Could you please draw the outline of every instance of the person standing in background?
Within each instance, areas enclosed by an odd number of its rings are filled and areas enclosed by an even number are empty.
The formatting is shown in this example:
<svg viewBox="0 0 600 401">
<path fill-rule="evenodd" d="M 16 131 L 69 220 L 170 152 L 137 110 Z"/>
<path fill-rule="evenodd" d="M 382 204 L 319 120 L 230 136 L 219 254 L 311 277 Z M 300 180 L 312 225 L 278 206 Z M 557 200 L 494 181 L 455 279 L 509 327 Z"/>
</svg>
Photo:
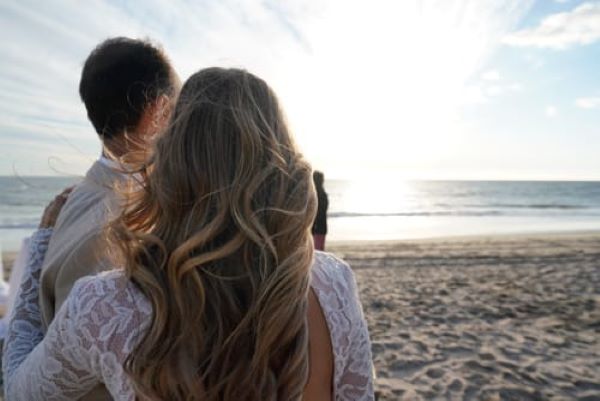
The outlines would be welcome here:
<svg viewBox="0 0 600 401">
<path fill-rule="evenodd" d="M 317 193 L 318 203 L 318 207 L 315 219 L 312 227 L 312 231 L 315 249 L 317 250 L 324 251 L 325 247 L 325 239 L 327 232 L 327 220 L 328 198 L 327 194 L 324 189 L 324 174 L 319 171 L 313 171 L 313 179 Z"/>
</svg>

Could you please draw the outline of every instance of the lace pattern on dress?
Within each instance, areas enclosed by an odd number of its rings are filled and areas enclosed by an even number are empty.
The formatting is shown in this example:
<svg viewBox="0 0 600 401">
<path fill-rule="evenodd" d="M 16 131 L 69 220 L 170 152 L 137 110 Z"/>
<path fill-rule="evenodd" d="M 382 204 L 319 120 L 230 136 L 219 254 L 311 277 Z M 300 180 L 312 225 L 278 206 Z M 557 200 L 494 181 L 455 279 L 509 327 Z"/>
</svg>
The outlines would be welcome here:
<svg viewBox="0 0 600 401">
<path fill-rule="evenodd" d="M 33 236 L 27 267 L 10 322 L 4 350 L 3 367 L 5 382 L 5 396 L 7 400 L 54 400 L 58 401 L 78 399 L 99 383 L 104 383 L 114 399 L 132 401 L 136 398 L 131 383 L 123 369 L 124 362 L 148 327 L 152 313 L 150 303 L 119 269 L 78 280 L 70 294 L 43 337 L 38 299 L 40 271 L 51 230 L 40 230 Z M 374 399 L 373 392 L 370 342 L 352 271 L 344 262 L 330 255 L 318 252 L 315 257 L 311 284 L 318 298 L 330 331 L 334 357 L 334 401 L 370 401 Z"/>
<path fill-rule="evenodd" d="M 325 316 L 330 333 L 334 356 L 334 401 L 374 401 L 371 347 L 367 326 L 359 299 L 358 292 L 353 272 L 346 263 L 330 254 L 319 252 L 315 252 L 315 262 L 312 272 L 312 286 L 318 298 Z"/>
<path fill-rule="evenodd" d="M 43 337 L 38 298 L 40 269 L 52 230 L 41 230 L 35 233 L 29 249 L 28 263 L 9 325 L 3 356 L 3 366 L 6 400 L 69 400 L 78 399 L 102 381 L 115 399 L 134 401 L 135 397 L 129 380 L 123 370 L 123 362 L 134 346 L 139 334 L 147 327 L 143 322 L 149 322 L 151 311 L 148 303 L 140 293 L 135 293 L 134 285 L 128 285 L 122 272 L 116 271 L 79 280 Z"/>
</svg>

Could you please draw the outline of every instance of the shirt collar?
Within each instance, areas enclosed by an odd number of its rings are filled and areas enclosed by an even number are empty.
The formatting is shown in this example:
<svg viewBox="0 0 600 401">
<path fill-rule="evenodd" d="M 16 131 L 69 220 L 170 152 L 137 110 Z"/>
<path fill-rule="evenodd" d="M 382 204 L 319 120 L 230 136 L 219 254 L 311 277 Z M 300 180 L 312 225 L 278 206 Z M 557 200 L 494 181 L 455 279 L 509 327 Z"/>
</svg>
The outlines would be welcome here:
<svg viewBox="0 0 600 401">
<path fill-rule="evenodd" d="M 115 160 L 109 159 L 105 156 L 101 155 L 99 159 L 99 162 L 112 170 L 116 170 L 118 172 L 122 173 L 127 170 L 122 166 L 122 164 Z"/>
</svg>

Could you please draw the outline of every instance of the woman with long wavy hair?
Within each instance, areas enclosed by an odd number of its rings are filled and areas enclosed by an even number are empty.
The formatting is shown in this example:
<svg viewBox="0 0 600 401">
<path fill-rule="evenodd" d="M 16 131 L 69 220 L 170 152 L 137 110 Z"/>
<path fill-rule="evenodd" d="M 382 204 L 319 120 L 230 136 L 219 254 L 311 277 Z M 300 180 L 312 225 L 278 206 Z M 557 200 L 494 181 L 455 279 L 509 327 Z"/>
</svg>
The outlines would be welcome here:
<svg viewBox="0 0 600 401">
<path fill-rule="evenodd" d="M 155 400 L 252 401 L 265 400 L 356 401 L 373 399 L 369 338 L 352 272 L 344 262 L 328 254 L 313 251 L 311 231 L 316 205 L 311 167 L 297 150 L 274 94 L 264 81 L 239 69 L 208 68 L 193 75 L 183 87 L 167 130 L 156 143 L 155 152 L 144 170 L 142 183 L 131 190 L 121 216 L 108 229 L 118 261 L 114 270 L 79 280 L 42 340 L 39 328 L 38 276 L 53 223 L 46 223 L 33 237 L 29 265 L 9 327 L 3 362 L 6 395 L 9 400 L 50 400 L 77 399 L 99 383 L 104 383 L 115 400 Z"/>
</svg>

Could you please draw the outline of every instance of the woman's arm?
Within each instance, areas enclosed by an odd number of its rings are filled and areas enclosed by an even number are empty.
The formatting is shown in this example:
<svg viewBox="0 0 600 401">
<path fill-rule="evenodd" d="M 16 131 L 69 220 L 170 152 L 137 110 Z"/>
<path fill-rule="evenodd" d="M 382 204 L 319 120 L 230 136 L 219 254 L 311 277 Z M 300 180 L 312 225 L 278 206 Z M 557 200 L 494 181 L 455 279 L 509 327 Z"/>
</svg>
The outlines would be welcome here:
<svg viewBox="0 0 600 401">
<path fill-rule="evenodd" d="M 334 355 L 334 378 L 333 382 L 335 401 L 374 401 L 371 347 L 368 330 L 360 301 L 354 274 L 348 264 L 332 255 L 321 252 L 315 252 L 315 259 L 311 274 L 311 286 L 318 298 L 328 325 L 332 348 Z"/>
<path fill-rule="evenodd" d="M 10 317 L 7 333 L 4 344 L 2 363 L 5 387 L 10 380 L 15 370 L 33 349 L 43 338 L 38 300 L 39 288 L 39 277 L 43 260 L 52 231 L 52 229 L 40 229 L 34 234 L 29 243 L 26 266 L 16 298 L 14 307 Z"/>
<path fill-rule="evenodd" d="M 39 268 L 49 233 L 39 230 L 33 238 L 27 272 L 18 295 L 15 311 L 10 321 L 3 359 L 5 399 L 13 401 L 26 400 L 78 400 L 98 384 L 103 382 L 113 397 L 120 400 L 134 400 L 135 396 L 123 367 L 123 362 L 132 349 L 145 317 L 151 314 L 123 289 L 116 290 L 117 280 L 103 280 L 97 277 L 87 277 L 77 281 L 67 299 L 48 328 L 46 335 L 42 337 L 40 313 L 37 298 L 36 266 Z"/>
<path fill-rule="evenodd" d="M 14 308 L 11 314 L 5 339 L 2 363 L 6 399 L 15 400 L 65 400 L 77 398 L 85 393 L 98 381 L 93 375 L 89 366 L 84 366 L 86 358 L 75 358 L 73 364 L 72 350 L 78 350 L 79 356 L 83 356 L 84 350 L 79 349 L 81 345 L 77 338 L 73 338 L 73 330 L 72 307 L 60 311 L 61 319 L 44 339 L 39 304 L 39 279 L 44 258 L 52 232 L 52 228 L 70 190 L 66 190 L 55 198 L 46 209 L 40 223 L 40 227 L 31 238 L 27 252 L 26 264 L 16 298 Z"/>
<path fill-rule="evenodd" d="M 343 400 L 364 401 L 374 401 L 373 371 L 371 346 L 368 329 L 360 301 L 358 290 L 353 272 L 348 265 L 344 265 L 344 273 L 348 290 L 346 310 L 350 325 L 348 336 L 349 345 L 348 349 L 350 350 L 348 359 L 345 364 L 339 382 L 339 391 L 338 398 Z"/>
<path fill-rule="evenodd" d="M 40 342 L 43 336 L 39 306 L 39 281 L 41 269 L 55 222 L 72 188 L 67 188 L 50 202 L 44 211 L 37 231 L 30 240 L 26 252 L 25 268 L 19 281 L 19 286 L 11 313 L 2 360 L 4 376 L 22 361 L 27 355 L 26 351 L 31 351 L 36 344 Z M 10 348 L 6 347 L 9 342 L 13 344 Z"/>
<path fill-rule="evenodd" d="M 73 363 L 71 351 L 81 347 L 77 338 L 71 338 L 73 332 L 72 307 L 61 311 L 61 318 L 44 339 L 38 300 L 39 288 L 39 277 L 43 260 L 52 231 L 51 229 L 40 229 L 33 236 L 29 246 L 26 268 L 17 296 L 15 306 L 9 322 L 7 334 L 4 345 L 2 364 L 4 379 L 5 398 L 9 400 L 69 400 L 78 398 L 87 392 L 99 381 L 91 372 L 90 366 L 85 366 L 85 350 L 79 349 L 81 358 Z"/>
</svg>

